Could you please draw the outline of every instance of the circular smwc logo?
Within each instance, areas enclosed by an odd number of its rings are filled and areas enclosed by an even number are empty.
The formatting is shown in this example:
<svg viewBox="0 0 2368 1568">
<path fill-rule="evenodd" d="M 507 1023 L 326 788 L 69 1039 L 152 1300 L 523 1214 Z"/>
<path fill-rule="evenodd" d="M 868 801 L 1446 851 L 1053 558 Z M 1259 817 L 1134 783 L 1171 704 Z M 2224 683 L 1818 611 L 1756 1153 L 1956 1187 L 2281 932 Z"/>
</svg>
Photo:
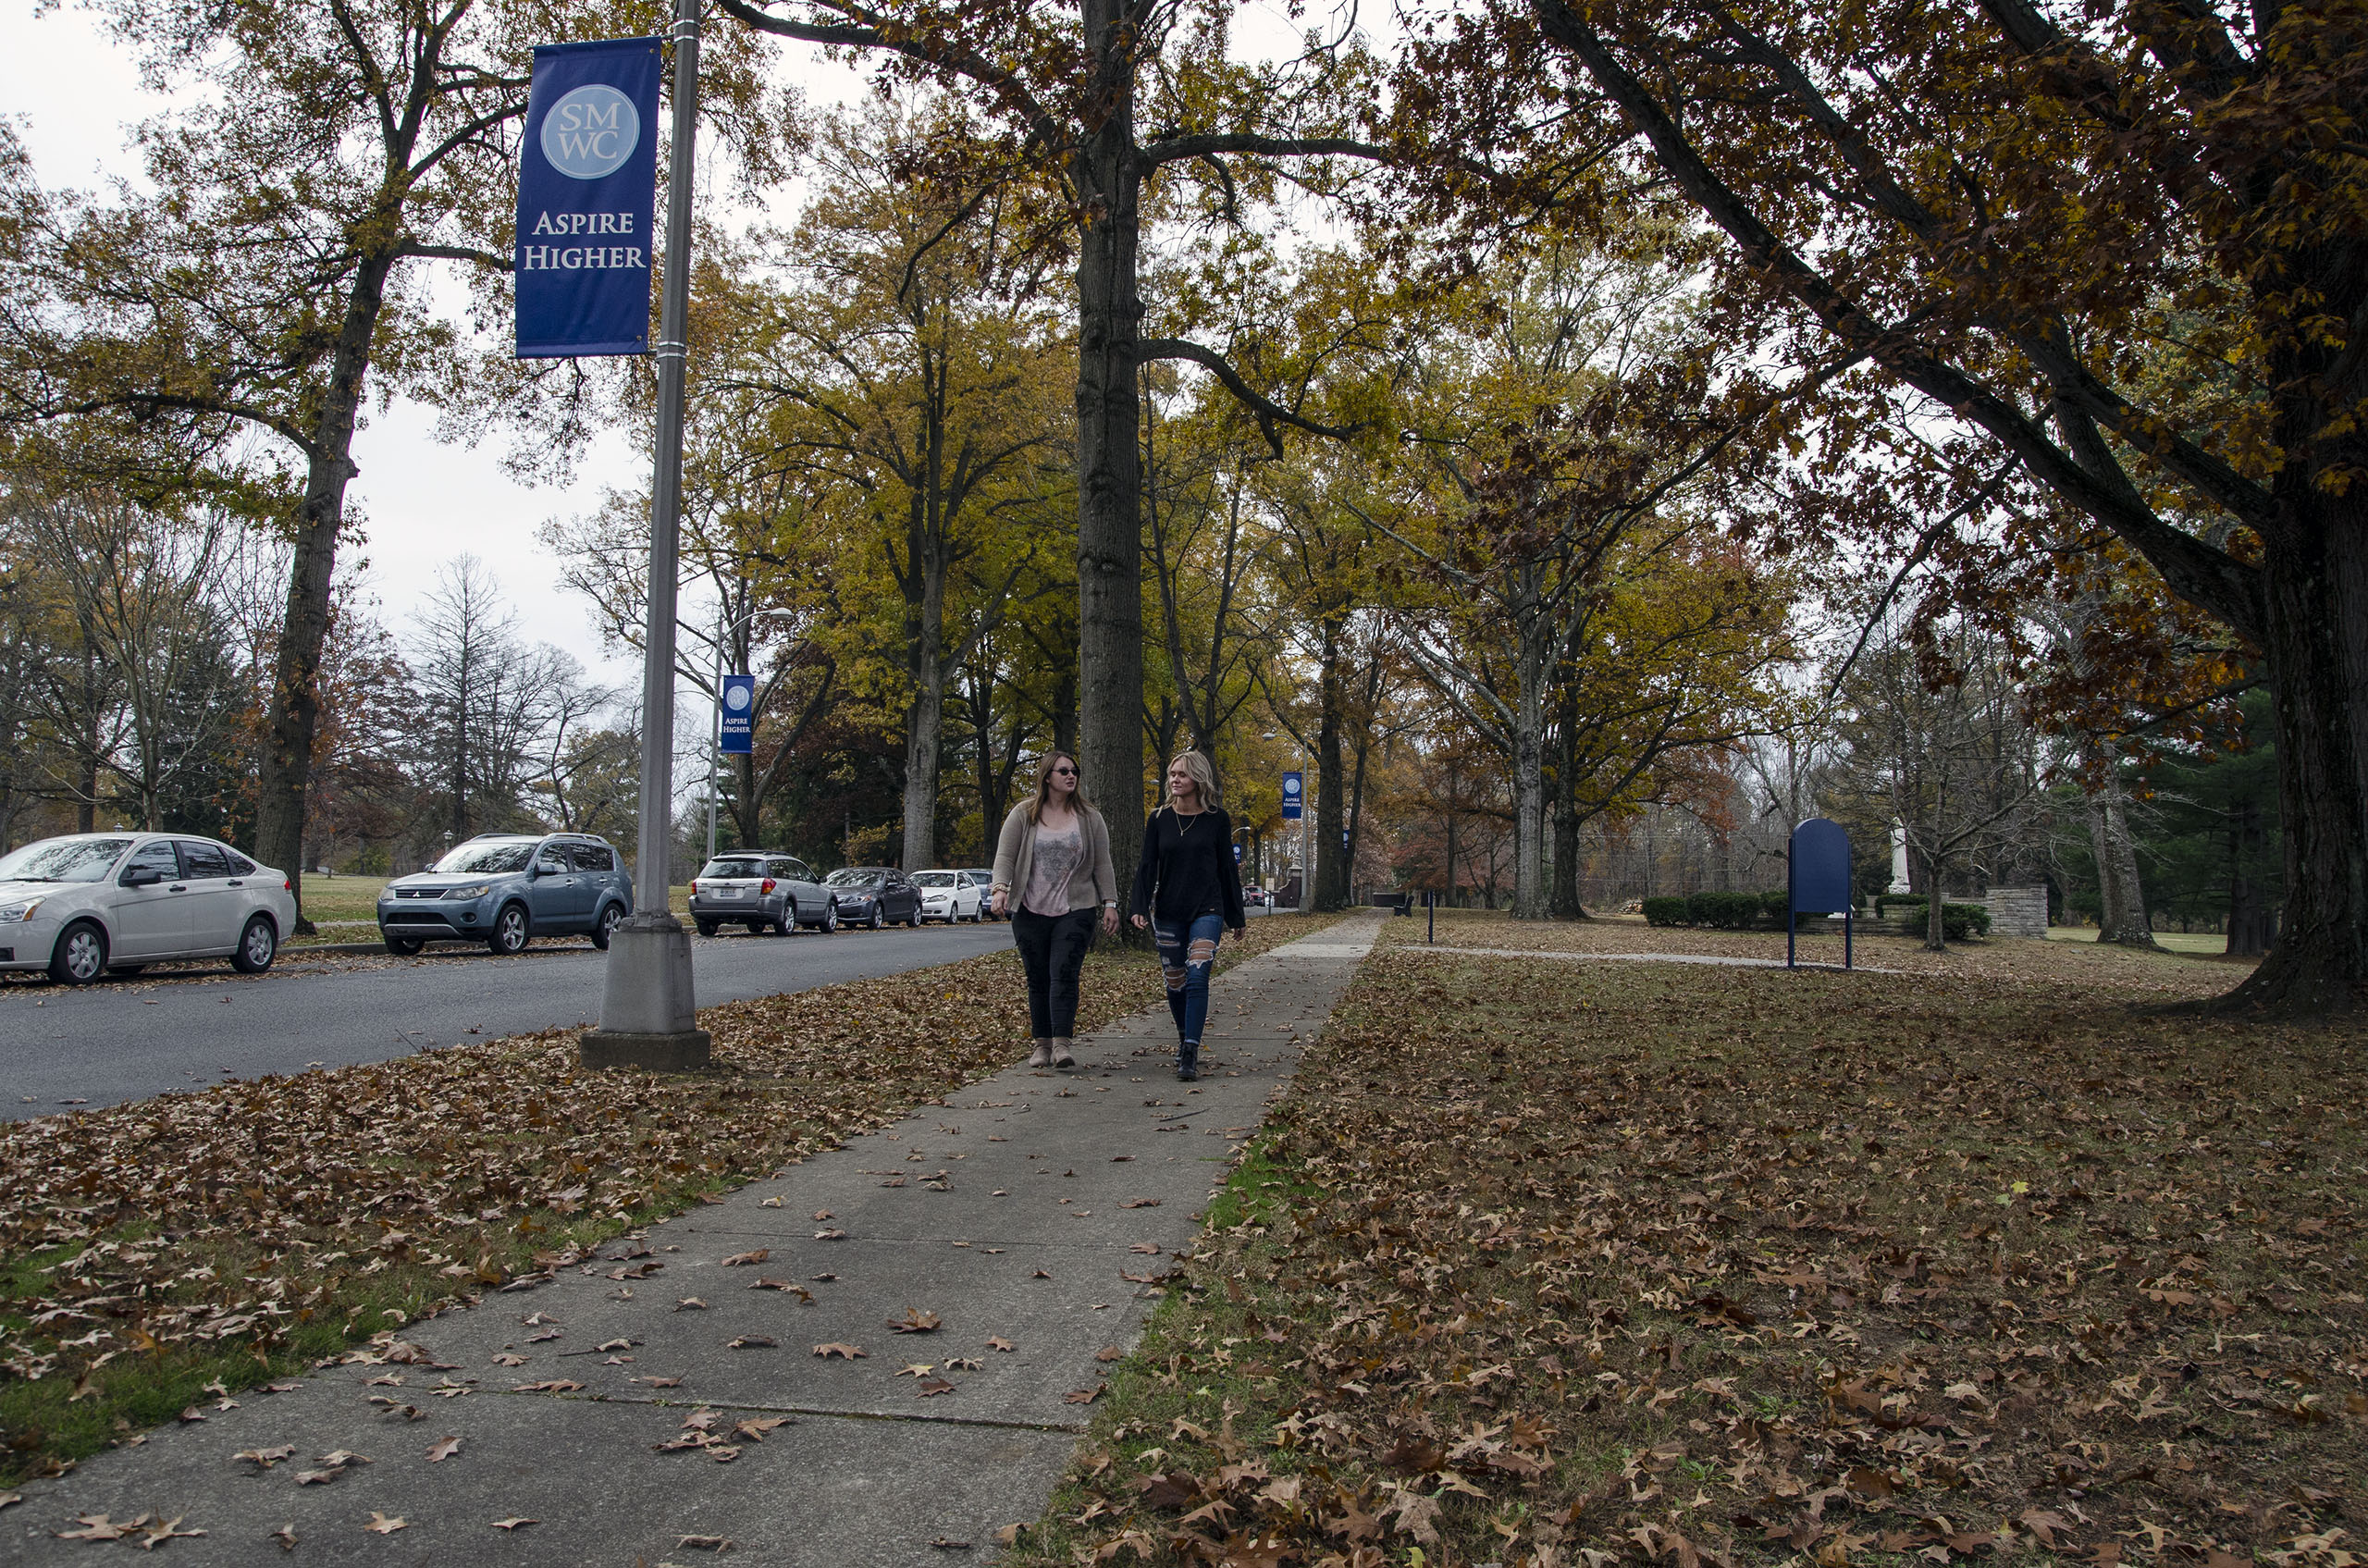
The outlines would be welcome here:
<svg viewBox="0 0 2368 1568">
<path fill-rule="evenodd" d="M 735 711 L 746 709 L 750 703 L 750 693 L 746 686 L 734 685 L 727 689 L 725 696 L 726 706 Z"/>
<path fill-rule="evenodd" d="M 640 129 L 637 112 L 631 99 L 612 87 L 591 83 L 563 94 L 543 118 L 539 138 L 541 150 L 548 162 L 563 174 L 582 180 L 607 177 L 623 165 L 637 145 Z"/>
</svg>

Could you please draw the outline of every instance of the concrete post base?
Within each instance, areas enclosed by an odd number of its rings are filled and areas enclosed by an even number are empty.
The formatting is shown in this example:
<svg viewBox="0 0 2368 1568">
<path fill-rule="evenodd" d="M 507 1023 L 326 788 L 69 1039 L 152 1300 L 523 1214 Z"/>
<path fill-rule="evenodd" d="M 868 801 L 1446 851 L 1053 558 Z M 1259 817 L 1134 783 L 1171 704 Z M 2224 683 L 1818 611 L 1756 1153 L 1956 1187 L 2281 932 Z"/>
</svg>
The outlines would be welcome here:
<svg viewBox="0 0 2368 1568">
<path fill-rule="evenodd" d="M 581 1037 L 581 1062 L 587 1068 L 624 1067 L 660 1071 L 684 1071 L 706 1066 L 709 1059 L 709 1035 L 697 1028 L 688 933 L 670 912 L 636 912 L 615 928 L 608 957 L 600 1027 Z"/>
</svg>

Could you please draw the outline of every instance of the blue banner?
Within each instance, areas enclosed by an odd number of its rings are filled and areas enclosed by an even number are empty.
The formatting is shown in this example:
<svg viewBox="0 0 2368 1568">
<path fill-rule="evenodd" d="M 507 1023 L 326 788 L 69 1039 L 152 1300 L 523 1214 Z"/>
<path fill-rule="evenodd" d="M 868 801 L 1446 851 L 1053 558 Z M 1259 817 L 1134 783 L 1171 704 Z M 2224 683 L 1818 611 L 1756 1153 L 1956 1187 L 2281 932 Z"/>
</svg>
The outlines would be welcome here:
<svg viewBox="0 0 2368 1568">
<path fill-rule="evenodd" d="M 517 358 L 645 354 L 649 352 L 651 272 L 655 234 L 655 162 L 660 65 L 660 39 L 637 38 L 535 47 L 531 94 L 522 143 L 514 262 Z"/>
<path fill-rule="evenodd" d="M 1281 800 L 1281 817 L 1287 821 L 1300 820 L 1302 815 L 1302 774 L 1299 772 L 1288 772 L 1282 775 Z"/>
<path fill-rule="evenodd" d="M 753 750 L 753 729 L 756 681 L 754 675 L 728 674 L 723 679 L 722 694 L 721 750 L 726 754 L 751 754 Z"/>
</svg>

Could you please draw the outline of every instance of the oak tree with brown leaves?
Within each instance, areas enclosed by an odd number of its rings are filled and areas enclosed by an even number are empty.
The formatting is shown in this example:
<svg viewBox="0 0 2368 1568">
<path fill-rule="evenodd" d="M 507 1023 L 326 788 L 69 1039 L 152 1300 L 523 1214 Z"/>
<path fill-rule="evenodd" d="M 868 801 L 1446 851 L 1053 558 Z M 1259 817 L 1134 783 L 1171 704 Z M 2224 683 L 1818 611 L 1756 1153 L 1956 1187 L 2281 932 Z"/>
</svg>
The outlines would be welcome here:
<svg viewBox="0 0 2368 1568">
<path fill-rule="evenodd" d="M 1755 0 L 1497 0 L 1418 27 L 1400 76 L 1397 114 L 1440 140 L 1502 150 L 1532 173 L 1491 190 L 1437 184 L 1436 203 L 1554 199 L 1580 211 L 1638 180 L 1681 192 L 1730 245 L 1726 295 L 1758 307 L 1764 349 L 1801 367 L 1871 367 L 1892 392 L 1861 406 L 1868 420 L 1923 416 L 1969 427 L 2144 560 L 2170 593 L 2221 620 L 2244 640 L 2276 701 L 2289 878 L 2279 944 L 2231 1000 L 2300 1013 L 2350 1009 L 2368 984 L 2368 516 L 2360 415 L 2368 394 L 2368 146 L 2360 119 L 2368 74 L 2368 8 L 2352 0 L 2306 6 L 2224 0 L 1989 0 L 1957 8 L 1893 0 L 1839 10 Z"/>
</svg>

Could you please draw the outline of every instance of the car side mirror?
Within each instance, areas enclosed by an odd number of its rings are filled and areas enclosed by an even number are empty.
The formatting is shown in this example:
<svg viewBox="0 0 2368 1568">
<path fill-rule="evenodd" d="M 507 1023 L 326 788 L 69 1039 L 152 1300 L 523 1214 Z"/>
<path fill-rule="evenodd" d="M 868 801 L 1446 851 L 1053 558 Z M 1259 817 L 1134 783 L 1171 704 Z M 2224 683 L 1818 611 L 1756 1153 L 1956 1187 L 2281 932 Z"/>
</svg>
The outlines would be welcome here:
<svg viewBox="0 0 2368 1568">
<path fill-rule="evenodd" d="M 141 867 L 128 870 L 121 879 L 121 885 L 133 888 L 157 884 L 165 881 L 165 874 L 159 868 Z"/>
</svg>

